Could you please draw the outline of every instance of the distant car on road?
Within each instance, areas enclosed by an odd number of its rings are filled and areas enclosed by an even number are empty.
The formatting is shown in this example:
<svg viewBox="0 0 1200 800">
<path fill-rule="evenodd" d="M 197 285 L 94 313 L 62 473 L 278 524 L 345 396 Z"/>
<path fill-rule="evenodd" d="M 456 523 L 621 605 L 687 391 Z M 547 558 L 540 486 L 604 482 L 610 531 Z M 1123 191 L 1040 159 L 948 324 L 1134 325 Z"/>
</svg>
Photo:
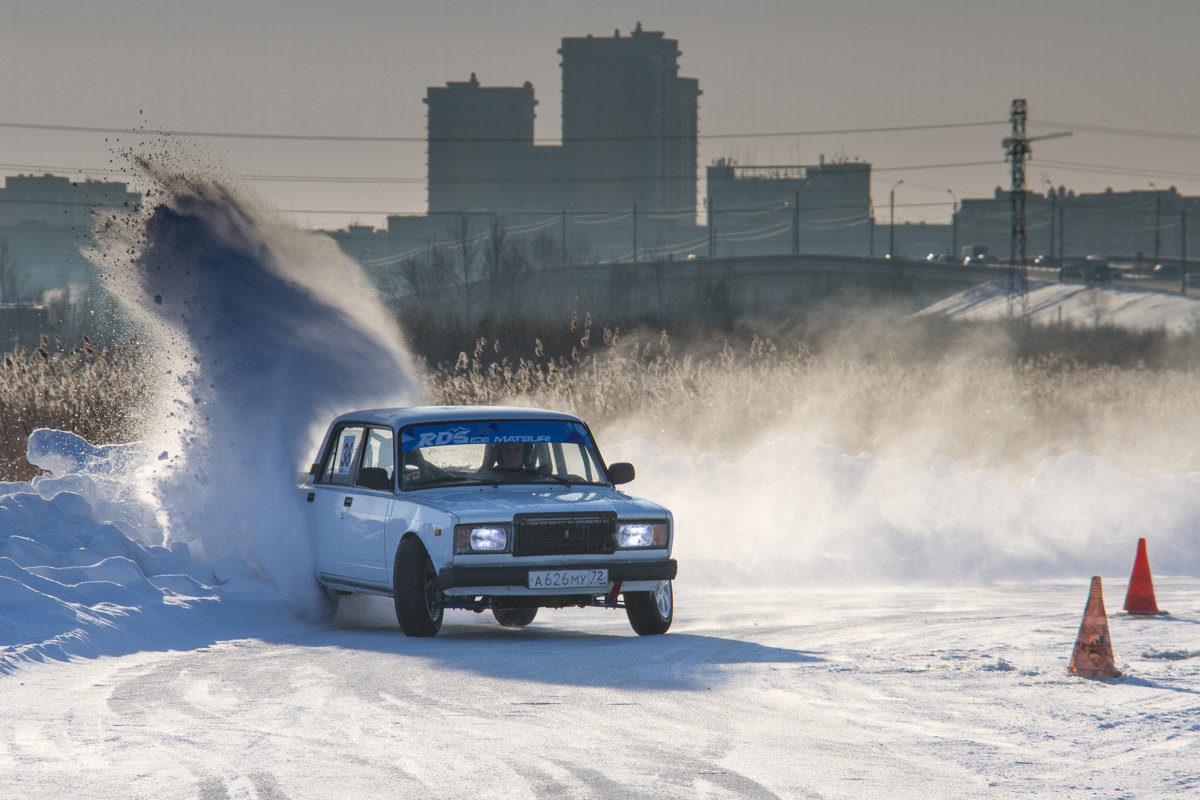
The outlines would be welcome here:
<svg viewBox="0 0 1200 800">
<path fill-rule="evenodd" d="M 1151 271 L 1154 277 L 1167 278 L 1179 278 L 1179 264 L 1159 263 L 1154 266 Z"/>
<path fill-rule="evenodd" d="M 531 624 L 539 608 L 586 607 L 623 608 L 638 635 L 665 634 L 673 620 L 673 516 L 663 506 L 625 494 L 615 487 L 635 479 L 631 463 L 605 464 L 585 422 L 570 414 L 536 409 L 463 406 L 368 410 L 341 415 L 331 423 L 315 462 L 299 486 L 300 502 L 314 549 L 316 580 L 335 604 L 340 595 L 359 592 L 393 597 L 398 624 L 407 636 L 433 636 L 441 629 L 444 609 L 490 610 L 502 627 L 522 627 Z"/>
<path fill-rule="evenodd" d="M 1074 280 L 1084 280 L 1090 283 L 1111 281 L 1115 274 L 1106 258 L 1095 256 L 1088 256 L 1082 259 L 1069 259 L 1064 261 L 1058 272 L 1059 281 Z"/>
</svg>

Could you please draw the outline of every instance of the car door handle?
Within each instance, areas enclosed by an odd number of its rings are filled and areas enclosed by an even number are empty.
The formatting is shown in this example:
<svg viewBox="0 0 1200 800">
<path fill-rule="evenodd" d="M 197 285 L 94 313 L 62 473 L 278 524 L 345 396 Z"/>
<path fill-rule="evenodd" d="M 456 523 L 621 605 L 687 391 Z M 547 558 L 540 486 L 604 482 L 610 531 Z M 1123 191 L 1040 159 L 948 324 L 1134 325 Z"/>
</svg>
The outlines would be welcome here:
<svg viewBox="0 0 1200 800">
<path fill-rule="evenodd" d="M 351 507 L 353 500 L 353 496 L 348 496 L 344 499 L 343 506 L 346 507 Z"/>
</svg>

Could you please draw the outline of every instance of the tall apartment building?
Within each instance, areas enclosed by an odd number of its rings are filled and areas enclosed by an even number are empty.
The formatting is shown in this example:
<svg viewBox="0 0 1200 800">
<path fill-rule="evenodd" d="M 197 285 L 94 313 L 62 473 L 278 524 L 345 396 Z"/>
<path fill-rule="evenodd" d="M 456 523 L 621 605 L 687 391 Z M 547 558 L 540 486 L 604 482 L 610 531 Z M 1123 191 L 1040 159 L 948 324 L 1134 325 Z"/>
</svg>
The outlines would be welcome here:
<svg viewBox="0 0 1200 800">
<path fill-rule="evenodd" d="M 644 210 L 675 210 L 695 221 L 699 82 L 678 76 L 679 45 L 661 32 L 644 32 L 639 24 L 629 36 L 564 38 L 561 50 L 563 117 L 561 146 L 536 146 L 533 137 L 536 101 L 531 83 L 520 87 L 484 87 L 476 79 L 427 89 L 429 209 L 430 214 L 462 211 L 529 212 L 608 212 L 630 210 L 636 202 Z"/>
<path fill-rule="evenodd" d="M 563 145 L 572 154 L 587 190 L 579 193 L 585 210 L 629 209 L 636 201 L 642 208 L 695 211 L 697 182 L 698 80 L 679 76 L 678 59 L 681 54 L 676 40 L 666 38 L 662 32 L 645 32 L 639 23 L 630 36 L 592 37 L 564 38 L 560 50 L 562 71 Z"/>
</svg>

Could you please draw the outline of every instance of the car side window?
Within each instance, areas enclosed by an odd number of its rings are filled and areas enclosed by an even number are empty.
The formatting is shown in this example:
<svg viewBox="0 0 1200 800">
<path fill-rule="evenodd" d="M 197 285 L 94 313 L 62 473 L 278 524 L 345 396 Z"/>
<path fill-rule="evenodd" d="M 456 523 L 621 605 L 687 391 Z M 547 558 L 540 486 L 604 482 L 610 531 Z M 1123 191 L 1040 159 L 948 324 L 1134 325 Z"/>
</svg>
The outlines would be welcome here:
<svg viewBox="0 0 1200 800">
<path fill-rule="evenodd" d="M 326 454 L 326 459 L 320 482 L 348 486 L 352 483 L 364 437 L 364 428 L 360 426 L 348 426 L 340 430 L 335 438 L 330 452 Z"/>
<path fill-rule="evenodd" d="M 394 438 L 391 429 L 371 427 L 367 430 L 362 461 L 355 485 L 378 490 L 389 490 L 393 487 L 394 469 Z"/>
</svg>

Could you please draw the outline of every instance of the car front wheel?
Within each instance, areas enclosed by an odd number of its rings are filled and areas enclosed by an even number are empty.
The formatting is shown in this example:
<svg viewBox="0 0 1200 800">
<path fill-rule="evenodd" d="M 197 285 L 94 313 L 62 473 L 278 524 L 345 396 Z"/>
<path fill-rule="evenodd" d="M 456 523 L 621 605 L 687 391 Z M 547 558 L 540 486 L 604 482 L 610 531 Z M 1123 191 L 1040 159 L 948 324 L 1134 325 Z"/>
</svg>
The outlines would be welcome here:
<svg viewBox="0 0 1200 800">
<path fill-rule="evenodd" d="M 655 590 L 647 592 L 625 592 L 626 611 L 630 623 L 635 632 L 640 635 L 656 635 L 665 633 L 670 628 L 673 618 L 673 594 L 671 581 L 661 581 Z"/>
<path fill-rule="evenodd" d="M 415 537 L 403 539 L 398 548 L 394 566 L 393 585 L 394 603 L 397 619 L 404 635 L 416 637 L 432 637 L 440 631 L 443 618 L 443 610 L 439 605 L 443 595 L 437 588 L 437 574 L 433 564 L 420 540 Z"/>
</svg>

